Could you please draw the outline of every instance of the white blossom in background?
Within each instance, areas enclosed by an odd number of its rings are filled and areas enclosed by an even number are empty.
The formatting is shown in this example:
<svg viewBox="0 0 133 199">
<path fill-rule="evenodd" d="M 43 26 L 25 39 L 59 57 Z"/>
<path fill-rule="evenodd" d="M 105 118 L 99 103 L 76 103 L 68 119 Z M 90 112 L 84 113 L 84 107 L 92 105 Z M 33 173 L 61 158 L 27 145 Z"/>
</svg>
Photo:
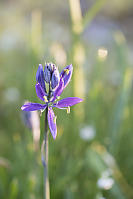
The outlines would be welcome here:
<svg viewBox="0 0 133 199">
<path fill-rule="evenodd" d="M 94 139 L 95 135 L 96 135 L 96 131 L 94 127 L 95 126 L 89 125 L 87 126 L 86 126 L 81 129 L 80 130 L 80 135 L 81 139 L 86 140 L 90 140 Z"/>
<path fill-rule="evenodd" d="M 102 178 L 98 179 L 98 180 L 97 184 L 99 188 L 107 190 L 111 189 L 114 183 L 114 180 L 110 177 L 106 178 Z"/>
<path fill-rule="evenodd" d="M 101 178 L 98 179 L 97 184 L 100 189 L 108 190 L 111 189 L 114 183 L 114 179 L 111 177 L 109 176 L 112 174 L 112 170 L 108 169 L 102 173 Z"/>
<path fill-rule="evenodd" d="M 106 48 L 102 47 L 103 48 L 99 48 L 98 51 L 98 58 L 102 61 L 103 61 L 107 58 L 108 52 L 108 50 Z"/>
</svg>

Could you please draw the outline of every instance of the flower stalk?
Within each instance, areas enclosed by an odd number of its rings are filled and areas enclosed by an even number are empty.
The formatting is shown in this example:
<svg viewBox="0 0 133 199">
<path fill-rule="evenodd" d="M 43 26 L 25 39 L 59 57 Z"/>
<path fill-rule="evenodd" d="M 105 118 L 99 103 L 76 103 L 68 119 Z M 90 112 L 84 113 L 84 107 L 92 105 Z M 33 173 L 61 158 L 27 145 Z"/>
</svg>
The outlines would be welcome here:
<svg viewBox="0 0 133 199">
<path fill-rule="evenodd" d="M 41 114 L 45 109 L 45 123 L 44 134 L 44 138 L 41 149 L 42 155 L 42 163 L 44 167 L 44 199 L 50 199 L 50 190 L 49 186 L 48 169 L 48 125 L 54 140 L 55 138 L 56 140 L 57 132 L 56 117 L 54 113 L 53 108 L 63 109 L 67 109 L 67 113 L 70 113 L 70 107 L 79 103 L 83 101 L 83 99 L 76 97 L 69 97 L 59 100 L 61 94 L 70 81 L 72 76 L 73 68 L 72 64 L 67 66 L 59 73 L 58 67 L 55 64 L 51 63 L 45 63 L 45 67 L 44 70 L 42 64 L 39 64 L 39 66 L 36 75 L 36 85 L 35 87 L 37 96 L 44 102 L 44 104 L 36 103 L 29 102 L 24 104 L 21 108 L 24 111 L 32 111 L 41 110 Z"/>
<path fill-rule="evenodd" d="M 44 173 L 44 199 L 50 199 L 50 192 L 49 183 L 48 168 L 48 119 L 47 121 L 48 108 L 46 108 L 45 117 L 45 123 L 44 138 L 45 142 L 43 143 L 45 143 L 44 148 L 45 154 L 45 158 Z"/>
</svg>

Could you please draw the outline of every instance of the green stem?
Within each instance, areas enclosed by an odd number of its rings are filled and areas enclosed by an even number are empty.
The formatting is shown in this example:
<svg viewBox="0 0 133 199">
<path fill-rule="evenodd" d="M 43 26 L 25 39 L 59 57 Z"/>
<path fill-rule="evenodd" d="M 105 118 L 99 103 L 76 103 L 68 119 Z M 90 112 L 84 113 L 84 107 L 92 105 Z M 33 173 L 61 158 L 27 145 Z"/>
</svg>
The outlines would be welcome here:
<svg viewBox="0 0 133 199">
<path fill-rule="evenodd" d="M 45 118 L 45 132 L 44 132 L 45 134 L 44 139 L 45 143 L 44 147 L 45 155 L 45 160 L 44 175 L 44 199 L 50 199 L 50 190 L 49 185 L 48 170 L 48 122 L 47 120 L 48 108 L 46 109 Z"/>
</svg>

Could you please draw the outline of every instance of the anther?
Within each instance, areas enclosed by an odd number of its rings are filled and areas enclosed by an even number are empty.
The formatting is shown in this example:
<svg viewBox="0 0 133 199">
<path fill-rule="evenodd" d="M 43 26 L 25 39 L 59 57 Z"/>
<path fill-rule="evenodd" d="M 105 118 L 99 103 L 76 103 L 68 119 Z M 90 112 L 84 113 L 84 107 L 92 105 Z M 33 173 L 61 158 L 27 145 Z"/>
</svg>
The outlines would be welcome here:
<svg viewBox="0 0 133 199">
<path fill-rule="evenodd" d="M 45 102 L 48 102 L 48 100 L 46 96 L 42 97 L 44 98 Z"/>
<path fill-rule="evenodd" d="M 66 110 L 67 110 L 67 114 L 71 113 L 70 112 L 70 106 L 68 106 Z"/>
<path fill-rule="evenodd" d="M 56 115 L 53 119 L 53 120 L 56 125 L 56 121 L 57 117 Z"/>
<path fill-rule="evenodd" d="M 68 76 L 70 70 L 68 69 L 64 69 L 64 73 L 65 71 Z"/>
</svg>

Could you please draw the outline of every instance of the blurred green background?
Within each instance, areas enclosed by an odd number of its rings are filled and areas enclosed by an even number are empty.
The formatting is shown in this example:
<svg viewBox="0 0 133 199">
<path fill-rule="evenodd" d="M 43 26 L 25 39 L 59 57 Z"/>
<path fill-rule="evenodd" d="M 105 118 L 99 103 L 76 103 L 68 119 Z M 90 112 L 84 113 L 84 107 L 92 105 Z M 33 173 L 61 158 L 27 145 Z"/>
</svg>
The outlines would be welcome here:
<svg viewBox="0 0 133 199">
<path fill-rule="evenodd" d="M 27 127 L 24 122 L 24 116 L 20 108 L 26 99 L 33 102 L 39 102 L 35 92 L 35 76 L 39 63 L 54 62 L 58 65 L 60 71 L 67 65 L 72 63 L 74 68 L 72 80 L 63 93 L 62 98 L 69 96 L 74 96 L 83 98 L 84 102 L 77 105 L 71 109 L 71 114 L 67 114 L 64 110 L 55 110 L 57 117 L 58 133 L 57 140 L 53 140 L 51 134 L 49 134 L 49 166 L 50 190 L 51 198 L 66 199 L 133 199 L 133 193 L 133 110 L 132 95 L 133 85 L 132 83 L 133 67 L 133 28 L 132 24 L 133 18 L 133 2 L 130 0 L 80 0 L 53 0 L 25 1 L 6 0 L 0 2 L 0 100 L 0 192 L 0 199 L 43 199 L 43 168 L 41 163 L 40 148 L 43 139 L 44 119 L 44 114 L 42 114 L 41 121 L 41 127 L 40 144 L 33 136 L 32 130 Z M 39 130 L 35 131 L 39 134 Z"/>
</svg>

